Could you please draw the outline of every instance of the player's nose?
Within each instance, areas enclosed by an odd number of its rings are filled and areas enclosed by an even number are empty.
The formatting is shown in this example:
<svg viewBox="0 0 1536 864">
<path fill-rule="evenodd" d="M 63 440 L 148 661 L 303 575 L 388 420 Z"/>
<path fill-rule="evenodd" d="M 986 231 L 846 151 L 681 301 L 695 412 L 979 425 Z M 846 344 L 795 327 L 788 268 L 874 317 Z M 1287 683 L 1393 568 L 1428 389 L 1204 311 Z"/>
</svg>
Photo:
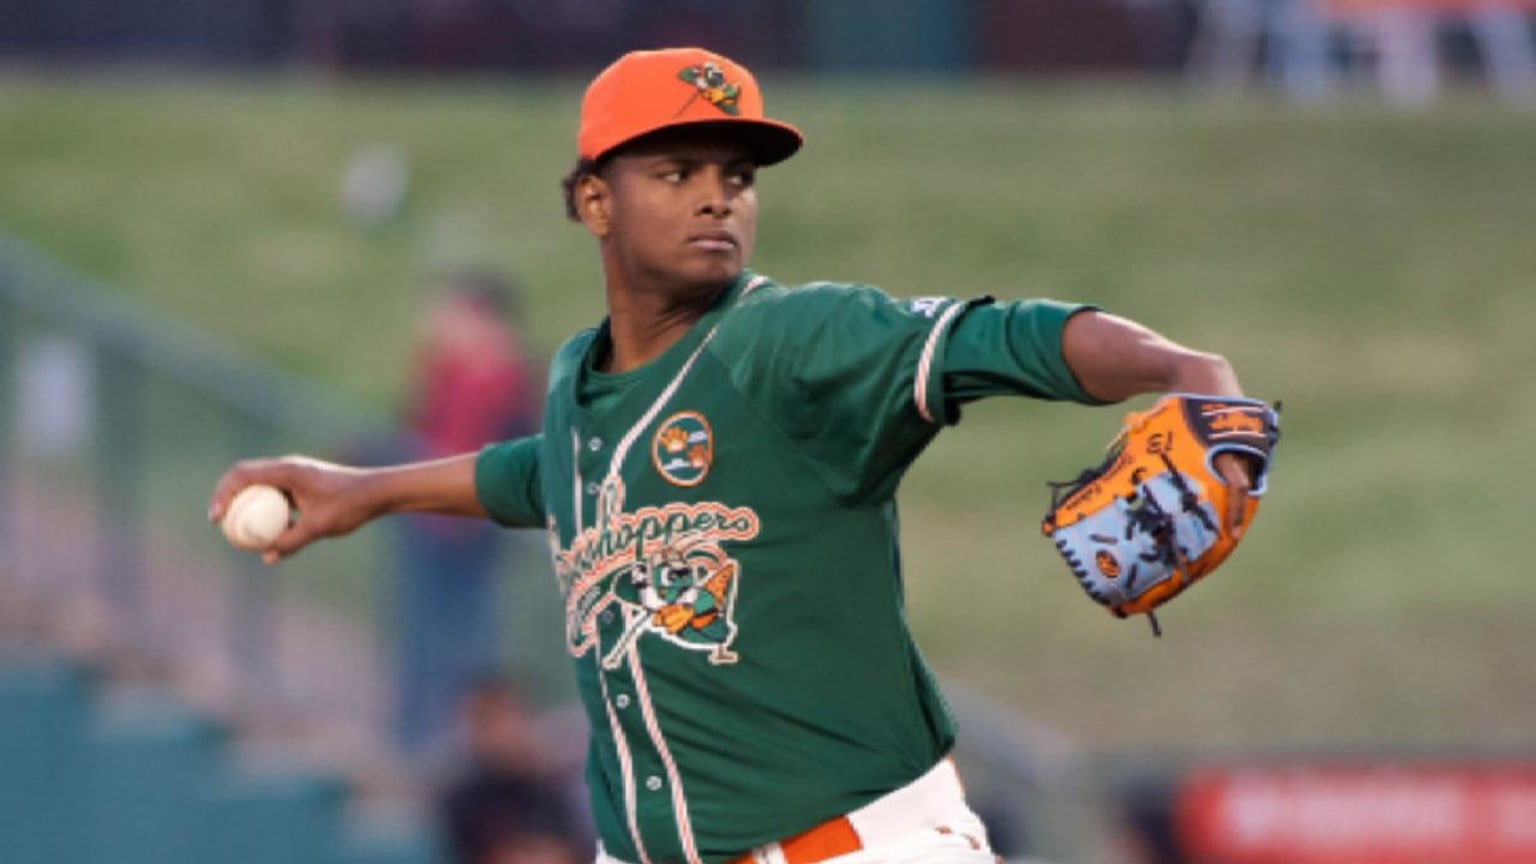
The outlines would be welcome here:
<svg viewBox="0 0 1536 864">
<path fill-rule="evenodd" d="M 733 210 L 732 200 L 733 190 L 730 185 L 730 178 L 721 166 L 711 166 L 699 172 L 699 198 L 697 208 L 698 215 L 714 216 L 718 218 L 730 215 Z"/>
</svg>

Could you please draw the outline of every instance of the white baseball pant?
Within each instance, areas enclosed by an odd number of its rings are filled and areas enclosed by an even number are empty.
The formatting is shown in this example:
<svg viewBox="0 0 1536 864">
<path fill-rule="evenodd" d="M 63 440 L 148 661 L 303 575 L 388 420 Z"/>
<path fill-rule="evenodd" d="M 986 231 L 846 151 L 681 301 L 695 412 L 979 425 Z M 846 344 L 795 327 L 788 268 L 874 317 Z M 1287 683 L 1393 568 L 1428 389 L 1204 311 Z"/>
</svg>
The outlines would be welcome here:
<svg viewBox="0 0 1536 864">
<path fill-rule="evenodd" d="M 738 860 L 755 864 L 997 864 L 998 859 L 988 844 L 985 826 L 965 801 L 963 786 L 951 759 L 943 759 L 919 779 L 843 816 L 852 827 L 862 848 L 820 860 L 805 860 L 787 854 L 779 842 L 755 848 Z M 599 849 L 595 864 L 629 864 Z"/>
</svg>

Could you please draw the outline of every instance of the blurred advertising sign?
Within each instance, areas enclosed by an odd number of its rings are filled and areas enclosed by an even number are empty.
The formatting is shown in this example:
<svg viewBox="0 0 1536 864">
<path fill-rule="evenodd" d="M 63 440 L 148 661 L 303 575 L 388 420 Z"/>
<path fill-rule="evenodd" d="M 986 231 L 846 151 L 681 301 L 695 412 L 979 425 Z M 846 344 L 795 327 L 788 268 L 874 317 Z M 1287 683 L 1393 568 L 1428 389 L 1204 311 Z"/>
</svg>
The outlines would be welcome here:
<svg viewBox="0 0 1536 864">
<path fill-rule="evenodd" d="M 1536 861 L 1536 763 L 1470 763 L 1375 765 L 1350 763 L 1337 765 L 1209 768 L 1196 771 L 1180 786 L 1175 803 L 1177 831 L 1190 860 L 1207 864 L 1529 864 Z"/>
</svg>

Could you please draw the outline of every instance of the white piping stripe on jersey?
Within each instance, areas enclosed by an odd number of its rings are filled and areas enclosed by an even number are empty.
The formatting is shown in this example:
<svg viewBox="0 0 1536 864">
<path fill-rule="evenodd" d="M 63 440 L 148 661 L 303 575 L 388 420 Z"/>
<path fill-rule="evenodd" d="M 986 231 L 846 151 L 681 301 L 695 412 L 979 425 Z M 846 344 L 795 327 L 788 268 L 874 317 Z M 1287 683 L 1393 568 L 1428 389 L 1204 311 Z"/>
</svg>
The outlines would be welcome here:
<svg viewBox="0 0 1536 864">
<path fill-rule="evenodd" d="M 636 801 L 636 792 L 631 757 L 620 724 L 609 697 L 606 677 L 600 674 L 599 679 L 602 688 L 604 703 L 619 755 L 624 785 L 625 806 L 628 828 L 642 864 L 650 864 L 638 825 Z"/>
<path fill-rule="evenodd" d="M 692 830 L 680 774 L 659 728 L 643 671 L 638 656 L 637 644 L 631 643 L 628 652 L 629 667 L 635 680 L 637 693 L 648 732 L 662 759 L 669 781 L 679 835 L 687 861 L 691 864 L 701 864 Z"/>
<path fill-rule="evenodd" d="M 929 423 L 937 422 L 931 414 L 927 406 L 927 395 L 929 374 L 940 337 L 951 320 L 967 307 L 965 302 L 956 301 L 947 309 L 942 314 L 931 330 L 925 344 L 917 367 L 914 388 L 914 400 L 919 414 Z"/>
<path fill-rule="evenodd" d="M 616 449 L 610 465 L 609 476 L 617 476 L 629 450 L 640 433 L 649 426 L 655 417 L 676 392 L 699 356 L 712 340 L 718 329 L 717 322 L 692 353 L 673 379 L 641 418 L 625 435 Z M 762 284 L 767 281 L 766 277 L 758 276 L 744 287 L 741 296 L 745 297 Z"/>
<path fill-rule="evenodd" d="M 670 780 L 675 815 L 681 839 L 690 864 L 702 864 L 697 851 L 679 772 L 656 723 L 654 712 L 638 659 L 637 641 L 626 649 L 631 670 L 636 680 L 637 694 L 649 733 L 662 759 Z M 610 479 L 622 482 L 620 474 L 623 463 L 636 439 L 674 395 L 702 352 L 712 340 L 719 326 L 717 321 L 671 381 L 646 412 L 625 434 L 614 452 L 605 484 Z M 604 673 L 599 669 L 599 679 L 602 683 L 603 695 L 622 768 L 629 830 L 644 864 L 649 864 L 639 831 L 635 800 L 637 792 L 627 743 L 611 703 Z M 580 437 L 573 427 L 573 466 L 575 473 L 575 506 L 578 536 L 581 531 L 582 490 L 579 467 Z M 769 280 L 758 275 L 743 287 L 742 299 Z M 593 651 L 594 660 L 600 664 L 601 651 Z"/>
<path fill-rule="evenodd" d="M 582 481 L 580 467 L 580 435 L 576 427 L 571 427 L 572 445 L 573 483 L 574 483 L 573 494 L 574 527 L 575 537 L 580 537 L 583 531 L 583 514 Z"/>
</svg>

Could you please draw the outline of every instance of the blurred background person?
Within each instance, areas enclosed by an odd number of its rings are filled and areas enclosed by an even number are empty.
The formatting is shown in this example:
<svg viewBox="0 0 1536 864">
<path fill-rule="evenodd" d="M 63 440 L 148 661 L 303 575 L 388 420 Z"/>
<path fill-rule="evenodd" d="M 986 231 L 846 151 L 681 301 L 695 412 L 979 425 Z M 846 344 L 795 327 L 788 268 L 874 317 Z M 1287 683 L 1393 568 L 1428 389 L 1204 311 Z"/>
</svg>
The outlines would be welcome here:
<svg viewBox="0 0 1536 864">
<path fill-rule="evenodd" d="M 1528 107 L 1536 103 L 1536 34 L 1532 30 L 1529 15 L 1532 5 L 1528 0 L 1487 0 L 1475 5 L 1469 15 L 1468 25 L 1478 44 L 1486 74 L 1492 87 L 1501 97 L 1514 104 Z"/>
<path fill-rule="evenodd" d="M 1289 98 L 1304 105 L 1329 99 L 1336 89 L 1336 70 L 1331 56 L 1329 24 L 1313 0 L 1200 0 L 1196 4 L 1198 22 L 1191 46 L 1190 71 L 1206 84 L 1223 91 L 1236 91 L 1247 86 L 1256 73 L 1262 72 L 1276 80 Z"/>
<path fill-rule="evenodd" d="M 565 750 L 542 735 L 519 686 L 507 677 L 493 676 L 476 681 L 464 692 L 459 716 L 465 737 L 464 759 L 440 799 L 442 831 L 454 864 L 578 864 L 589 859 L 593 841 L 583 812 L 574 804 L 580 793 L 578 772 L 558 756 Z"/>
<path fill-rule="evenodd" d="M 1412 107 L 1428 105 L 1441 96 L 1445 59 L 1441 42 L 1447 25 L 1463 28 L 1474 45 L 1483 74 L 1494 94 L 1515 105 L 1529 105 L 1536 100 L 1536 45 L 1530 25 L 1531 0 L 1325 0 L 1328 13 L 1351 27 L 1359 52 L 1373 58 L 1375 79 L 1382 95 L 1395 106 Z"/>
<path fill-rule="evenodd" d="M 451 731 L 457 698 L 471 682 L 500 668 L 503 640 L 498 588 L 506 535 L 489 524 L 440 516 L 416 515 L 397 521 L 399 577 L 395 603 L 399 631 L 397 720 L 400 745 L 413 757 L 430 760 L 441 752 Z M 528 359 L 516 326 L 516 297 L 510 282 L 489 272 L 467 272 L 448 276 L 439 281 L 423 321 L 414 363 L 414 379 L 403 418 L 411 436 L 411 457 L 430 459 L 477 449 L 490 442 L 528 434 L 537 426 L 541 377 Z"/>
<path fill-rule="evenodd" d="M 1432 105 L 1441 95 L 1445 62 L 1441 42 L 1447 31 L 1464 31 L 1475 51 L 1480 72 L 1496 95 L 1515 105 L 1536 103 L 1536 45 L 1528 18 L 1532 0 L 1195 0 L 1196 24 L 1190 43 L 1188 70 L 1196 80 L 1228 95 L 1245 88 L 1256 79 L 1273 80 L 1290 99 L 1301 104 L 1318 104 L 1340 95 L 1345 77 L 1358 68 L 1369 76 L 1383 98 L 1392 105 L 1411 108 Z"/>
<path fill-rule="evenodd" d="M 1405 0 L 1328 0 L 1333 12 L 1349 22 L 1357 46 L 1374 58 L 1375 79 L 1383 97 L 1393 104 L 1402 107 L 1421 107 L 1434 102 L 1442 89 L 1435 4 L 1412 3 Z"/>
</svg>

